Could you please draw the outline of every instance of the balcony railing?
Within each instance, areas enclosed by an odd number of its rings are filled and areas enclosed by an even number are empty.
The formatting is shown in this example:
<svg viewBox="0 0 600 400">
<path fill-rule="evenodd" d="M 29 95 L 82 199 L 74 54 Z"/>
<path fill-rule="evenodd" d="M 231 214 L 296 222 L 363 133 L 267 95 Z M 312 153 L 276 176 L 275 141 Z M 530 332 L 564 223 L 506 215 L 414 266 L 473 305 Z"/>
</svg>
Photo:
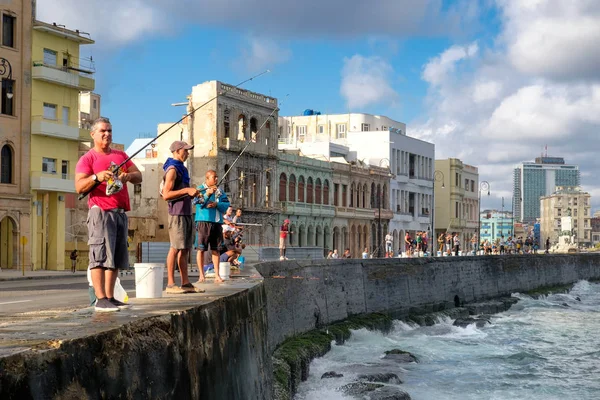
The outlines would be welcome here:
<svg viewBox="0 0 600 400">
<path fill-rule="evenodd" d="M 32 117 L 31 132 L 34 135 L 39 135 L 77 141 L 82 140 L 79 127 L 77 122 L 71 122 L 65 123 L 58 120 L 48 119 L 38 115 Z M 89 140 L 89 134 L 87 139 Z"/>
<path fill-rule="evenodd" d="M 33 61 L 32 78 L 69 87 L 83 91 L 92 91 L 95 87 L 95 82 L 92 77 L 93 71 L 84 70 L 74 66 L 68 67 L 60 67 L 48 64 L 43 61 Z"/>
<path fill-rule="evenodd" d="M 54 173 L 39 171 L 31 171 L 31 189 L 36 190 L 55 192 L 75 193 L 75 188 L 74 175 L 52 172 Z"/>
</svg>

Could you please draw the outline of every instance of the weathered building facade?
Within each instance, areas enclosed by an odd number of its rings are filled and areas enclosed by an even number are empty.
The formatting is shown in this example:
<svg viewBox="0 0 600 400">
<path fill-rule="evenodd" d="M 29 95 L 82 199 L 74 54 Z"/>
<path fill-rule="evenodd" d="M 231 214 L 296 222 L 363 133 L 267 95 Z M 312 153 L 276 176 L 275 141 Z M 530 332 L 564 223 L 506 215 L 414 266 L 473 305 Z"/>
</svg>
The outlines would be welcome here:
<svg viewBox="0 0 600 400">
<path fill-rule="evenodd" d="M 31 138 L 31 113 L 32 25 L 34 17 L 33 2 L 25 0 L 8 0 L 0 3 L 0 80 L 1 84 L 0 103 L 0 268 L 14 268 L 24 266 L 31 269 L 31 204 L 29 168 L 31 156 L 30 142 Z"/>
</svg>

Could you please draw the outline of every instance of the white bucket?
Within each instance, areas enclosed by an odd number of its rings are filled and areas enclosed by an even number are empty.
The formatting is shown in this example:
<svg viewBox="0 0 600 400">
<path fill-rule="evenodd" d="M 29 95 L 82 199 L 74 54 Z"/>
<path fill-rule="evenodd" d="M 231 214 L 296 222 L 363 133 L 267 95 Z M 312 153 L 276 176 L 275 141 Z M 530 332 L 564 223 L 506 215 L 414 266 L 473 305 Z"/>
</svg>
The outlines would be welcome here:
<svg viewBox="0 0 600 400">
<path fill-rule="evenodd" d="M 164 264 L 156 263 L 137 263 L 133 265 L 135 270 L 136 294 L 136 298 L 162 298 L 163 286 Z"/>
<path fill-rule="evenodd" d="M 442 252 L 441 251 L 437 251 L 437 257 L 441 257 L 442 256 Z"/>
<path fill-rule="evenodd" d="M 219 267 L 219 276 L 224 280 L 229 280 L 230 278 L 230 270 L 231 266 L 229 262 L 220 262 Z"/>
</svg>

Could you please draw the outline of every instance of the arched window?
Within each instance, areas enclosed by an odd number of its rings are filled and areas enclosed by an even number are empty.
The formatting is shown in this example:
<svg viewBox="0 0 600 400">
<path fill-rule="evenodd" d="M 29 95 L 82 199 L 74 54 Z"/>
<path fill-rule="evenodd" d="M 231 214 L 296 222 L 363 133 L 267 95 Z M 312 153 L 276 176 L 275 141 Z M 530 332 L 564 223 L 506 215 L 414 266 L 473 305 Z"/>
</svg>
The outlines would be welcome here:
<svg viewBox="0 0 600 400">
<path fill-rule="evenodd" d="M 279 201 L 284 202 L 286 201 L 287 185 L 287 177 L 285 173 L 280 174 L 279 191 Z"/>
<path fill-rule="evenodd" d="M 349 207 L 354 207 L 354 199 L 355 187 L 354 183 L 351 184 L 350 193 L 350 200 Z"/>
<path fill-rule="evenodd" d="M 296 180 L 295 175 L 292 174 L 290 177 L 288 186 L 289 188 L 289 192 L 288 201 L 293 202 L 297 201 L 296 200 Z"/>
<path fill-rule="evenodd" d="M 329 181 L 327 180 L 324 181 L 323 190 L 323 204 L 328 205 L 329 205 Z"/>
<path fill-rule="evenodd" d="M 255 143 L 258 141 L 258 122 L 256 118 L 252 117 L 250 120 L 250 140 Z"/>
<path fill-rule="evenodd" d="M 382 201 L 382 208 L 388 209 L 390 208 L 388 202 L 388 195 L 387 190 L 388 192 L 387 185 L 384 184 L 383 186 Z"/>
<path fill-rule="evenodd" d="M 305 191 L 304 193 L 305 187 L 305 181 L 303 176 L 301 176 L 299 177 L 298 186 L 298 202 L 305 202 Z"/>
<path fill-rule="evenodd" d="M 381 185 L 379 184 L 377 185 L 376 202 L 376 207 L 380 208 L 383 206 L 382 201 L 382 196 Z"/>
<path fill-rule="evenodd" d="M 320 178 L 317 178 L 315 188 L 315 204 L 322 204 L 322 186 Z"/>
<path fill-rule="evenodd" d="M 363 186 L 362 191 L 362 208 L 368 208 L 367 205 L 366 199 L 367 197 L 368 188 L 366 182 Z"/>
<path fill-rule="evenodd" d="M 230 111 L 229 109 L 225 109 L 224 112 L 224 132 L 223 137 L 225 138 L 229 138 L 230 136 Z"/>
<path fill-rule="evenodd" d="M 272 202 L 271 178 L 271 174 L 268 170 L 265 175 L 266 182 L 265 183 L 265 201 L 264 206 L 266 207 L 270 207 Z"/>
<path fill-rule="evenodd" d="M 1 157 L 0 168 L 0 183 L 7 184 L 12 184 L 13 168 L 13 153 L 11 147 L 8 145 L 3 145 L 0 156 Z"/>
<path fill-rule="evenodd" d="M 238 131 L 237 140 L 241 141 L 245 140 L 245 133 L 247 129 L 247 122 L 246 118 L 244 114 L 240 114 L 239 118 L 238 119 Z"/>
<path fill-rule="evenodd" d="M 271 125 L 270 121 L 267 121 L 265 125 L 265 145 L 269 146 L 269 142 L 271 135 Z"/>
<path fill-rule="evenodd" d="M 314 187 L 312 177 L 309 177 L 307 182 L 306 193 L 306 202 L 310 204 L 314 203 L 314 201 L 313 197 L 314 193 L 313 194 Z"/>
</svg>

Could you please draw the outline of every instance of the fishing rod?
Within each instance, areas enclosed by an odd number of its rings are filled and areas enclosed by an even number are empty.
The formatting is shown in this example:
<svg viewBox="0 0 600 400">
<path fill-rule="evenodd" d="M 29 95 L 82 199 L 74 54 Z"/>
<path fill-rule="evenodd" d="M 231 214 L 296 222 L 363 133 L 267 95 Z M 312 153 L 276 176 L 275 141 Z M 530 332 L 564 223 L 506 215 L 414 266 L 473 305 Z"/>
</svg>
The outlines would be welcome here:
<svg viewBox="0 0 600 400">
<path fill-rule="evenodd" d="M 130 156 L 120 164 L 114 167 L 112 171 L 113 174 L 117 174 L 120 169 L 128 162 L 148 146 L 152 144 L 171 129 L 190 116 L 200 109 L 213 101 L 220 96 L 228 92 L 224 90 L 215 96 L 186 114 L 181 118 L 166 129 L 149 142 L 140 148 L 140 149 Z M 268 69 L 264 71 L 249 78 L 232 87 L 237 89 L 238 87 L 263 75 L 270 72 Z M 95 182 L 91 189 L 79 195 L 77 199 L 81 200 L 85 197 L 98 186 L 102 183 L 100 182 Z"/>
</svg>

